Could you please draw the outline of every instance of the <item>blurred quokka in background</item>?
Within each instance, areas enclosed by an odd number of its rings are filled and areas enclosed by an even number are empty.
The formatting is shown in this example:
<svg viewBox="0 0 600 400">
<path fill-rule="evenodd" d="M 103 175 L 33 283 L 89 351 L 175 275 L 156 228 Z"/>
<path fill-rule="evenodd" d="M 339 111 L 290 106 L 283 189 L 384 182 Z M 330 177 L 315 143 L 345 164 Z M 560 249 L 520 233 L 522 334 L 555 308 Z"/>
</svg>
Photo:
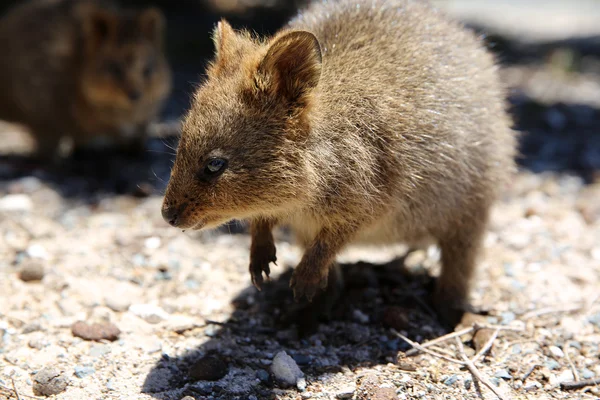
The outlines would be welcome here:
<svg viewBox="0 0 600 400">
<path fill-rule="evenodd" d="M 111 143 L 136 153 L 143 149 L 148 124 L 158 115 L 171 89 L 171 73 L 163 48 L 165 22 L 162 14 L 156 7 L 139 10 L 122 9 L 109 2 L 86 0 L 34 0 L 20 3 L 0 18 L 0 119 L 23 124 L 29 128 L 37 144 L 37 156 L 44 159 L 56 158 L 62 138 L 69 138 L 75 148 Z"/>
</svg>

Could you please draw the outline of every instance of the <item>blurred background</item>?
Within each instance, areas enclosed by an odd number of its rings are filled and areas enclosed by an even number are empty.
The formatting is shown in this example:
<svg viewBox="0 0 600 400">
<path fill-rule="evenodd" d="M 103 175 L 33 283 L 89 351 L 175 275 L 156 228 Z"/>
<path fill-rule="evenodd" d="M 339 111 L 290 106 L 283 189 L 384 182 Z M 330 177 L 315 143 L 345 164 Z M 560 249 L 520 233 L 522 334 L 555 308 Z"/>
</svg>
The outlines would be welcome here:
<svg viewBox="0 0 600 400">
<path fill-rule="evenodd" d="M 600 0 L 561 1 L 511 0 L 496 1 L 434 0 L 438 5 L 484 35 L 488 47 L 496 53 L 502 65 L 502 78 L 510 88 L 509 99 L 516 129 L 522 132 L 520 165 L 533 171 L 573 171 L 589 182 L 600 165 Z M 245 27 L 262 34 L 272 33 L 282 26 L 298 9 L 306 4 L 307 0 L 193 0 L 169 1 L 121 0 L 121 5 L 142 8 L 153 4 L 161 9 L 167 19 L 166 48 L 168 60 L 173 72 L 173 88 L 160 116 L 163 123 L 176 122 L 186 110 L 194 86 L 201 82 L 205 65 L 213 51 L 210 33 L 218 20 L 224 16 L 237 28 Z M 147 156 L 141 165 L 139 160 L 122 159 L 113 153 L 112 162 L 99 168 L 98 160 L 91 156 L 70 160 L 71 168 L 63 169 L 56 175 L 47 168 L 37 169 L 31 164 L 15 161 L 14 153 L 27 153 L 27 135 L 18 134 L 14 126 L 0 125 L 4 139 L 0 144 L 0 180 L 26 174 L 40 174 L 60 186 L 67 184 L 62 190 L 68 196 L 79 193 L 80 189 L 122 193 L 141 192 L 154 193 L 161 190 L 168 178 L 171 147 L 176 147 L 176 136 L 169 137 L 173 130 L 165 130 L 167 138 L 150 140 L 146 145 Z M 0 5 L 0 15 L 12 6 L 19 1 L 2 1 Z M 69 179 L 77 181 L 69 187 Z"/>
</svg>

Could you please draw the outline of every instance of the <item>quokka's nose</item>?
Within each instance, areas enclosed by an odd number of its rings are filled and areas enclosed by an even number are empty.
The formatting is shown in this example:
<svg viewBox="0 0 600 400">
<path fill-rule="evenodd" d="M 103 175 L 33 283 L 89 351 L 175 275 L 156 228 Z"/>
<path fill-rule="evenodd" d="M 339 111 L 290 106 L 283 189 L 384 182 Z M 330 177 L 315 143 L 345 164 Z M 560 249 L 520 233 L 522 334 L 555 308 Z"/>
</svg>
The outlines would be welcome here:
<svg viewBox="0 0 600 400">
<path fill-rule="evenodd" d="M 176 207 L 163 207 L 162 210 L 162 215 L 165 221 L 169 223 L 171 225 L 175 227 L 179 224 L 180 220 L 180 213 L 178 208 Z"/>
</svg>

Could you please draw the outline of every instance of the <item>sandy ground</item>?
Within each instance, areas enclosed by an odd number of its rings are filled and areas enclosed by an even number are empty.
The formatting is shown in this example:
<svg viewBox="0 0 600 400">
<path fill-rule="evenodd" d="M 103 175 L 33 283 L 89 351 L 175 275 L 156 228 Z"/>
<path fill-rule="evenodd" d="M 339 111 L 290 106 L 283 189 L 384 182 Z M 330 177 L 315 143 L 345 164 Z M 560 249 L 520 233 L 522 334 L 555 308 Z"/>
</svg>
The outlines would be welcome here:
<svg viewBox="0 0 600 400">
<path fill-rule="evenodd" d="M 129 196 L 98 196 L 94 203 L 63 199 L 55 190 L 37 178 L 29 177 L 0 184 L 0 215 L 0 398 L 16 398 L 13 384 L 23 400 L 32 396 L 37 372 L 49 365 L 64 377 L 67 387 L 56 399 L 182 399 L 186 394 L 198 399 L 391 398 L 360 394 L 360 389 L 373 378 L 403 399 L 480 398 L 472 375 L 460 366 L 428 354 L 403 357 L 408 347 L 389 330 L 390 325 L 418 343 L 446 333 L 429 311 L 426 294 L 438 266 L 437 251 L 418 252 L 392 262 L 403 249 L 351 249 L 342 256 L 342 262 L 372 261 L 345 266 L 346 282 L 342 301 L 335 308 L 332 320 L 319 326 L 316 333 L 299 339 L 291 294 L 287 288 L 288 269 L 298 261 L 299 251 L 281 232 L 277 244 L 280 261 L 272 282 L 261 294 L 251 287 L 247 267 L 249 239 L 246 234 L 185 234 L 166 225 L 160 217 L 160 195 L 138 200 Z M 561 383 L 600 377 L 600 305 L 598 301 L 600 278 L 600 183 L 586 185 L 577 177 L 521 173 L 494 212 L 473 295 L 473 306 L 488 313 L 481 323 L 513 327 L 519 331 L 500 330 L 491 353 L 476 363 L 480 371 L 508 398 L 599 398 L 599 386 L 572 391 L 561 390 Z M 274 355 L 283 350 L 292 355 L 306 375 L 307 389 L 283 388 L 268 375 Z M 90 341 L 74 336 L 71 326 L 78 321 L 113 323 L 121 331 L 116 341 Z M 195 381 L 193 369 L 201 368 L 207 354 L 214 355 L 223 374 L 218 381 Z M 457 359 L 454 340 L 441 343 L 438 351 Z M 44 268 L 41 281 L 23 281 L 34 271 L 36 265 Z M 472 357 L 475 345 L 471 333 L 460 337 Z M 485 387 L 481 389 L 485 398 L 494 398 Z"/>
</svg>

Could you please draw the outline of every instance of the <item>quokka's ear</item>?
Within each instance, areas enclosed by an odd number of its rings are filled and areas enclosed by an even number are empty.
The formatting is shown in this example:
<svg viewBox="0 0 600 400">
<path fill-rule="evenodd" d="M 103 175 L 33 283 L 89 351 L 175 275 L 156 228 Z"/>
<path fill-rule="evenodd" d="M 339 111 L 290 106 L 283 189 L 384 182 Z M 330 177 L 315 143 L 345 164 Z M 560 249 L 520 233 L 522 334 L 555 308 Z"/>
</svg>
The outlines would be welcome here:
<svg viewBox="0 0 600 400">
<path fill-rule="evenodd" d="M 217 59 L 221 57 L 226 57 L 227 50 L 229 45 L 235 40 L 235 33 L 233 29 L 229 23 L 225 19 L 221 19 L 217 24 L 213 32 L 212 36 L 215 47 L 216 55 Z"/>
<path fill-rule="evenodd" d="M 86 48 L 92 52 L 97 50 L 101 45 L 110 40 L 115 36 L 118 28 L 118 17 L 113 13 L 107 10 L 95 7 L 87 11 L 83 23 L 83 27 L 85 38 Z"/>
<path fill-rule="evenodd" d="M 319 43 L 317 39 L 312 33 L 304 31 L 292 31 L 275 38 L 269 47 L 266 55 L 259 64 L 255 79 L 256 86 L 261 90 L 273 93 L 286 99 L 291 102 L 298 102 L 306 94 L 316 87 L 320 79 L 322 63 L 322 57 Z"/>
<path fill-rule="evenodd" d="M 158 46 L 162 46 L 165 27 L 165 20 L 161 11 L 155 7 L 149 7 L 141 12 L 138 17 L 138 25 L 143 36 Z"/>
</svg>

